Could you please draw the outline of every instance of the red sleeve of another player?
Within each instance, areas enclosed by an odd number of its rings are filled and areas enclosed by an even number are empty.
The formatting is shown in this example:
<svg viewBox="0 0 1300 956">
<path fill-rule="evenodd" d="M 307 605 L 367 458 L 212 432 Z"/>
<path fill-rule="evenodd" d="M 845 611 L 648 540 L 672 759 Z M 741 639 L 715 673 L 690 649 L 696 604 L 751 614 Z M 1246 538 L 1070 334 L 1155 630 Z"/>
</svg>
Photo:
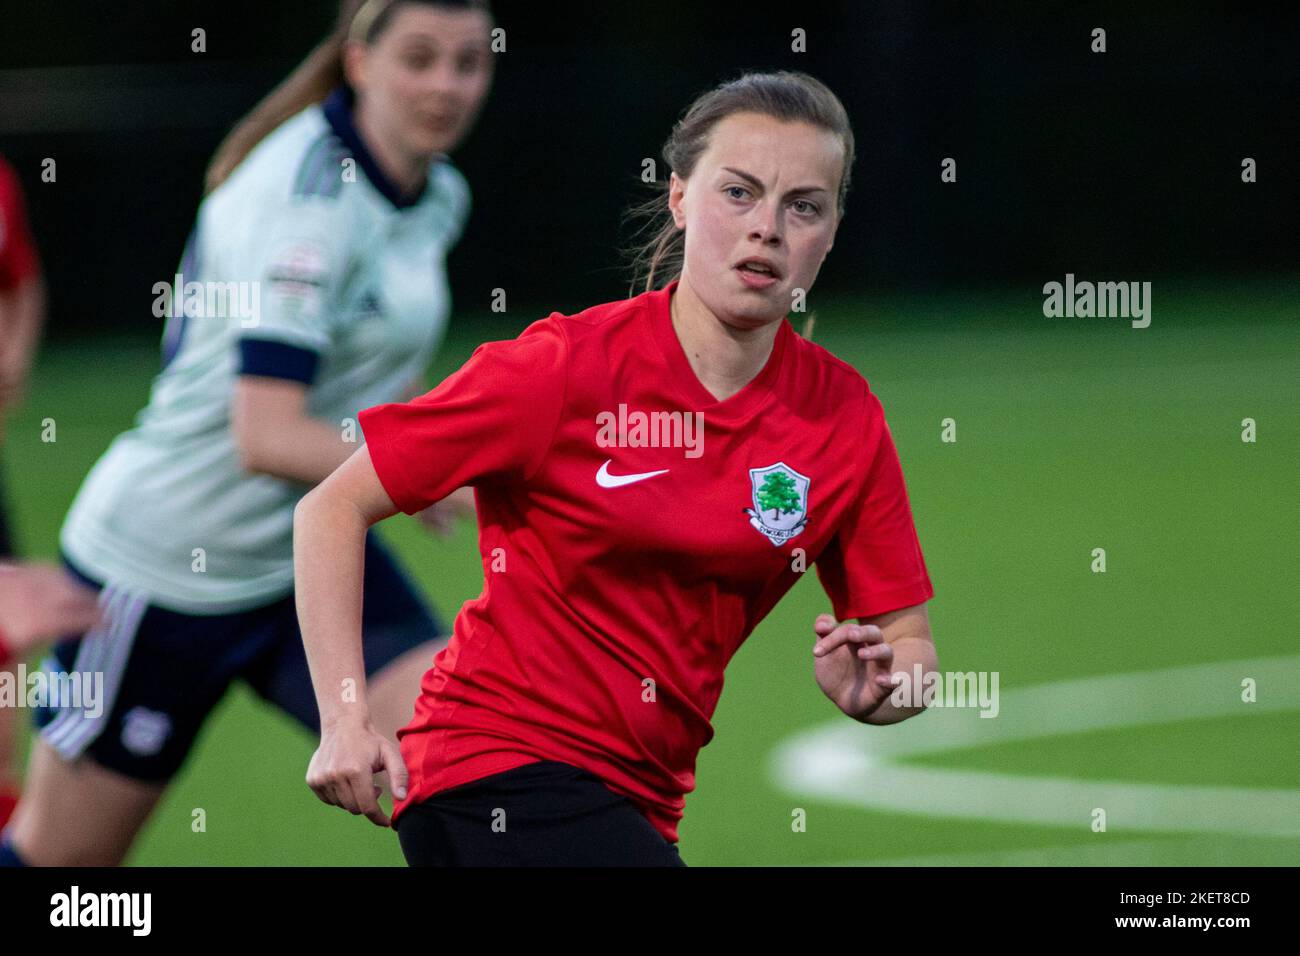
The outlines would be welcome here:
<svg viewBox="0 0 1300 956">
<path fill-rule="evenodd" d="M 834 540 L 817 560 L 817 573 L 832 603 L 836 620 L 867 617 L 923 603 L 934 594 L 917 536 L 899 457 L 877 396 L 867 392 L 868 470 L 859 498 L 847 512 Z"/>
<path fill-rule="evenodd" d="M 9 291 L 30 277 L 37 275 L 41 269 L 27 219 L 18 180 L 8 165 L 0 159 L 0 291 Z"/>
<path fill-rule="evenodd" d="M 362 412 L 359 419 L 377 475 L 395 505 L 406 514 L 415 514 L 465 485 L 526 480 L 540 465 L 555 433 L 564 400 L 567 350 L 563 332 L 553 318 L 534 323 L 516 340 L 480 344 L 467 363 L 431 391 L 411 402 L 380 405 Z"/>
</svg>

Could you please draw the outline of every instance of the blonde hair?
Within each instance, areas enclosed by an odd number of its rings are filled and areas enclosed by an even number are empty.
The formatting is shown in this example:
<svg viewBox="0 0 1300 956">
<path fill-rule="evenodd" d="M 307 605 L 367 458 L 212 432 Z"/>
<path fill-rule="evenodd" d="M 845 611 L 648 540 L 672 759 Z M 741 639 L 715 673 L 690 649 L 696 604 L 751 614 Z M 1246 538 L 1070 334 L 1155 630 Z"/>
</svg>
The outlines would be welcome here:
<svg viewBox="0 0 1300 956">
<path fill-rule="evenodd" d="M 682 179 L 689 178 L 708 144 L 708 137 L 717 123 L 736 112 L 755 112 L 783 121 L 803 121 L 827 130 L 839 136 L 844 146 L 844 164 L 837 197 L 837 212 L 843 216 L 855 153 L 854 137 L 845 108 L 837 96 L 823 83 L 807 74 L 795 70 L 764 73 L 748 73 L 704 93 L 695 100 L 676 124 L 661 152 L 667 167 Z M 641 284 L 645 292 L 668 284 L 681 276 L 684 252 L 684 231 L 678 229 L 667 206 L 668 178 L 655 184 L 656 195 L 630 209 L 625 219 L 642 221 L 633 236 L 645 238 L 626 252 L 631 261 L 631 293 Z"/>
<path fill-rule="evenodd" d="M 332 32 L 276 87 L 243 118 L 236 124 L 218 147 L 208 167 L 205 178 L 205 193 L 210 193 L 222 184 L 257 145 L 278 126 L 307 107 L 324 100 L 333 89 L 344 83 L 343 53 L 347 42 L 372 43 L 390 22 L 397 9 L 410 4 L 491 11 L 487 0 L 341 0 L 338 20 Z"/>
</svg>

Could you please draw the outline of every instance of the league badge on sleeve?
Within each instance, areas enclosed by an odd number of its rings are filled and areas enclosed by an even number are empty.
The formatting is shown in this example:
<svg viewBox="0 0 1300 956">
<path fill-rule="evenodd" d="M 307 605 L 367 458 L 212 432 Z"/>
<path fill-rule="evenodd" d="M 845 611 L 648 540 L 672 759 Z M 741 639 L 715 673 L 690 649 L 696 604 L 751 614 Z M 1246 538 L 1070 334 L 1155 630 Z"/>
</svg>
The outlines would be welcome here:
<svg viewBox="0 0 1300 956">
<path fill-rule="evenodd" d="M 754 507 L 743 509 L 749 517 L 751 525 L 778 547 L 797 535 L 804 529 L 807 521 L 807 508 L 810 479 L 800 474 L 781 461 L 768 467 L 749 469 Z"/>
</svg>

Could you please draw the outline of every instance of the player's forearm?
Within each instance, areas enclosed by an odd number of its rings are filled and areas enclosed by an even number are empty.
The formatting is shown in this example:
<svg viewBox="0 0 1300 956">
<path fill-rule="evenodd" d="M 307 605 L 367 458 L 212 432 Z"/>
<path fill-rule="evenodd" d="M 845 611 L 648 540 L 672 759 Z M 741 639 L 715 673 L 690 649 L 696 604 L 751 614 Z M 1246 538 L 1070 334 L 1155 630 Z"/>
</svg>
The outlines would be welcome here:
<svg viewBox="0 0 1300 956">
<path fill-rule="evenodd" d="M 253 424 L 236 437 L 242 466 L 247 470 L 312 486 L 318 485 L 357 450 L 357 442 L 349 439 L 342 427 L 313 418 L 302 416 L 273 424 Z"/>
<path fill-rule="evenodd" d="M 348 720 L 368 720 L 361 625 L 364 570 L 364 544 L 368 523 L 351 503 L 329 493 L 328 489 L 317 489 L 301 499 L 294 512 L 294 548 L 295 596 L 298 618 L 323 728 Z"/>
<path fill-rule="evenodd" d="M 10 292 L 0 295 L 0 361 L 4 366 L 4 371 L 20 371 L 25 373 L 31 366 L 34 360 L 44 320 L 46 298 L 43 280 L 38 277 L 29 279 Z"/>
<path fill-rule="evenodd" d="M 912 674 L 916 664 L 920 664 L 924 674 L 938 669 L 937 652 L 931 639 L 903 637 L 891 642 L 894 649 L 894 655 L 891 671 Z M 877 725 L 896 723 L 920 713 L 925 707 L 896 705 L 890 696 L 882 701 L 878 706 L 865 716 L 854 717 L 862 722 Z"/>
</svg>

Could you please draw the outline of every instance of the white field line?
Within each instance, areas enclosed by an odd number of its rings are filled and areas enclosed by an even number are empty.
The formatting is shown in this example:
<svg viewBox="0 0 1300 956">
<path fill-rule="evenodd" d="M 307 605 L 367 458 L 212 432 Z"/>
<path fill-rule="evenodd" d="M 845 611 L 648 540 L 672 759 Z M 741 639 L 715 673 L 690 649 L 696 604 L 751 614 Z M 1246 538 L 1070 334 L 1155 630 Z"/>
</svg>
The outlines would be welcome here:
<svg viewBox="0 0 1300 956">
<path fill-rule="evenodd" d="M 1106 766 L 1080 766 L 1078 777 L 1051 777 L 905 765 L 909 756 L 1112 728 L 1148 725 L 1205 718 L 1300 710 L 1300 659 L 1299 655 L 1239 660 L 1058 682 L 1002 692 L 998 716 L 983 719 L 975 708 L 935 708 L 894 726 L 872 727 L 842 718 L 786 738 L 773 752 L 768 770 L 777 787 L 799 796 L 894 812 L 1018 823 L 1091 827 L 1094 808 L 1105 809 L 1107 831 L 1206 832 L 1300 837 L 1300 789 L 1132 783 L 1105 779 Z M 1252 704 L 1241 701 L 1243 678 L 1256 680 L 1258 700 Z"/>
</svg>

